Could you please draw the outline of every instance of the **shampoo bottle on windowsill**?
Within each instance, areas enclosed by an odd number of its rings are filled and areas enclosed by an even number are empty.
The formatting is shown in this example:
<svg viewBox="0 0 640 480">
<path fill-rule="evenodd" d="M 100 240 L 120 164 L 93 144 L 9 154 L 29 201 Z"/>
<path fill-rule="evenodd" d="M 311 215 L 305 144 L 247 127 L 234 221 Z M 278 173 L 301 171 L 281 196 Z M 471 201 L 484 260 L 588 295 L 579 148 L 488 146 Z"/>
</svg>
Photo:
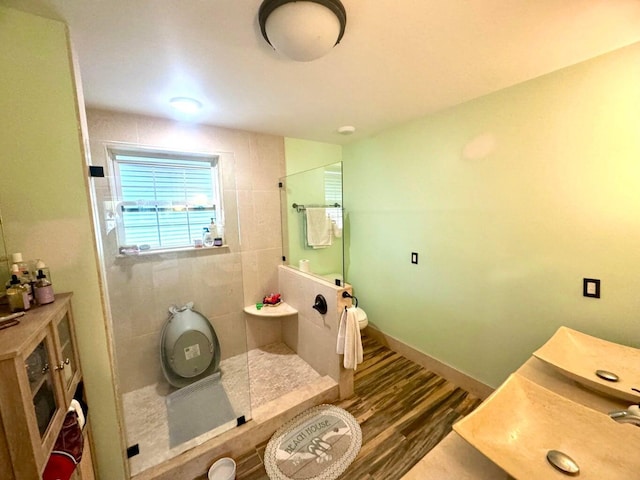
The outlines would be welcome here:
<svg viewBox="0 0 640 480">
<path fill-rule="evenodd" d="M 214 241 L 213 236 L 210 231 L 208 227 L 204 227 L 203 230 L 203 244 L 205 247 L 209 247 L 214 245 Z"/>
</svg>

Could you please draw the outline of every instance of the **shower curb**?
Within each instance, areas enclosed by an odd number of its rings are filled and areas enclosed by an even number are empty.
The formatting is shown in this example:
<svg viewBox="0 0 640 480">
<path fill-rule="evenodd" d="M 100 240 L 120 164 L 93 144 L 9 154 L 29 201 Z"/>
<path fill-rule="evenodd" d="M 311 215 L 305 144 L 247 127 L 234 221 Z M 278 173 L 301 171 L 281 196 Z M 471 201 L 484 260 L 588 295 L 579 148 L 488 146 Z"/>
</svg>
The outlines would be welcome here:
<svg viewBox="0 0 640 480">
<path fill-rule="evenodd" d="M 288 393 L 279 398 L 253 409 L 253 418 L 246 423 L 187 451 L 176 457 L 133 476 L 131 480 L 174 480 L 178 478 L 196 478 L 205 476 L 209 468 L 216 459 L 225 456 L 236 458 L 268 440 L 281 425 L 307 409 L 320 404 L 336 402 L 339 398 L 339 385 L 328 376 L 324 376 L 308 385 Z"/>
</svg>

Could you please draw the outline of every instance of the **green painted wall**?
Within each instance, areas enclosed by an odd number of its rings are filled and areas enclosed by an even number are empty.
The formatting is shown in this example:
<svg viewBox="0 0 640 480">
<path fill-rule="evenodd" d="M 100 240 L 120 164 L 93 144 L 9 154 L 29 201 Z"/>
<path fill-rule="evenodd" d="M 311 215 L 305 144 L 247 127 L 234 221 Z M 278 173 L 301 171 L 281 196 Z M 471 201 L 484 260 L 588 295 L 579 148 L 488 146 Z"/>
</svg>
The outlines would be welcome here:
<svg viewBox="0 0 640 480">
<path fill-rule="evenodd" d="M 613 341 L 640 347 L 640 72 L 640 43 L 618 51 L 478 99 L 344 147 L 344 200 L 350 217 L 348 279 L 372 323 L 386 333 L 493 386 L 497 386 L 562 324 Z M 582 277 L 594 277 L 602 280 L 602 299 L 582 297 Z M 410 252 L 419 252 L 419 265 L 410 264 Z"/>
<path fill-rule="evenodd" d="M 8 252 L 22 252 L 26 259 L 42 258 L 50 267 L 55 291 L 74 291 L 73 309 L 90 410 L 90 418 L 97 450 L 95 454 L 102 479 L 124 479 L 124 470 L 110 369 L 90 213 L 85 185 L 84 165 L 76 106 L 75 88 L 68 48 L 67 31 L 62 23 L 0 7 L 0 63 L 2 67 L 0 78 L 0 143 L 2 150 L 0 164 L 0 201 Z"/>
</svg>

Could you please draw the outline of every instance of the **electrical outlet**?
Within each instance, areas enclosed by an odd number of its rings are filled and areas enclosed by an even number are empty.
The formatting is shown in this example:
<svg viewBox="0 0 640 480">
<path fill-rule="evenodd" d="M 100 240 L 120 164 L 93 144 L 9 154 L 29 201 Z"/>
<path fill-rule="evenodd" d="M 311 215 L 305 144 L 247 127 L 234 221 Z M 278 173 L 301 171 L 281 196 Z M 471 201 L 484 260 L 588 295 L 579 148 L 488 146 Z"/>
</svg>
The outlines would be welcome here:
<svg viewBox="0 0 640 480">
<path fill-rule="evenodd" d="M 418 264 L 418 253 L 416 252 L 412 252 L 411 255 L 411 263 L 414 264 Z"/>
<path fill-rule="evenodd" d="M 583 296 L 588 297 L 596 298 L 600 298 L 600 279 L 583 278 Z"/>
</svg>

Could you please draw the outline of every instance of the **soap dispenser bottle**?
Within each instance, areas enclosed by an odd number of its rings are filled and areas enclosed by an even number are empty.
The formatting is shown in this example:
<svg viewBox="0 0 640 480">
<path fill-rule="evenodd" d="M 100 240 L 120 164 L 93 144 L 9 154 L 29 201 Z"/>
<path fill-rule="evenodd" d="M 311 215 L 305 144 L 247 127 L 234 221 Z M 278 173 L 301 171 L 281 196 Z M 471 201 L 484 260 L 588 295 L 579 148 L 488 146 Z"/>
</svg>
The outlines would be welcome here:
<svg viewBox="0 0 640 480">
<path fill-rule="evenodd" d="M 23 285 L 17 275 L 12 275 L 9 288 L 7 289 L 6 294 L 8 300 L 10 311 L 13 312 L 25 311 L 30 308 L 30 304 L 27 286 Z"/>
<path fill-rule="evenodd" d="M 35 264 L 35 266 L 34 273 L 39 274 L 40 269 L 46 277 L 50 283 L 54 283 L 53 282 L 49 267 L 41 260 L 39 258 Z M 36 276 L 36 282 L 37 280 L 37 274 Z"/>
<path fill-rule="evenodd" d="M 203 245 L 207 247 L 210 247 L 214 245 L 214 241 L 213 236 L 210 231 L 208 227 L 204 227 L 203 230 Z"/>
<path fill-rule="evenodd" d="M 208 227 L 211 234 L 214 239 L 217 235 L 217 230 L 216 221 L 215 217 L 212 217 L 211 220 L 209 227 Z"/>
<path fill-rule="evenodd" d="M 37 280 L 35 284 L 35 297 L 38 304 L 41 305 L 52 303 L 55 299 L 53 288 L 51 282 L 47 278 L 45 274 L 41 268 L 40 270 L 38 270 Z"/>
</svg>

